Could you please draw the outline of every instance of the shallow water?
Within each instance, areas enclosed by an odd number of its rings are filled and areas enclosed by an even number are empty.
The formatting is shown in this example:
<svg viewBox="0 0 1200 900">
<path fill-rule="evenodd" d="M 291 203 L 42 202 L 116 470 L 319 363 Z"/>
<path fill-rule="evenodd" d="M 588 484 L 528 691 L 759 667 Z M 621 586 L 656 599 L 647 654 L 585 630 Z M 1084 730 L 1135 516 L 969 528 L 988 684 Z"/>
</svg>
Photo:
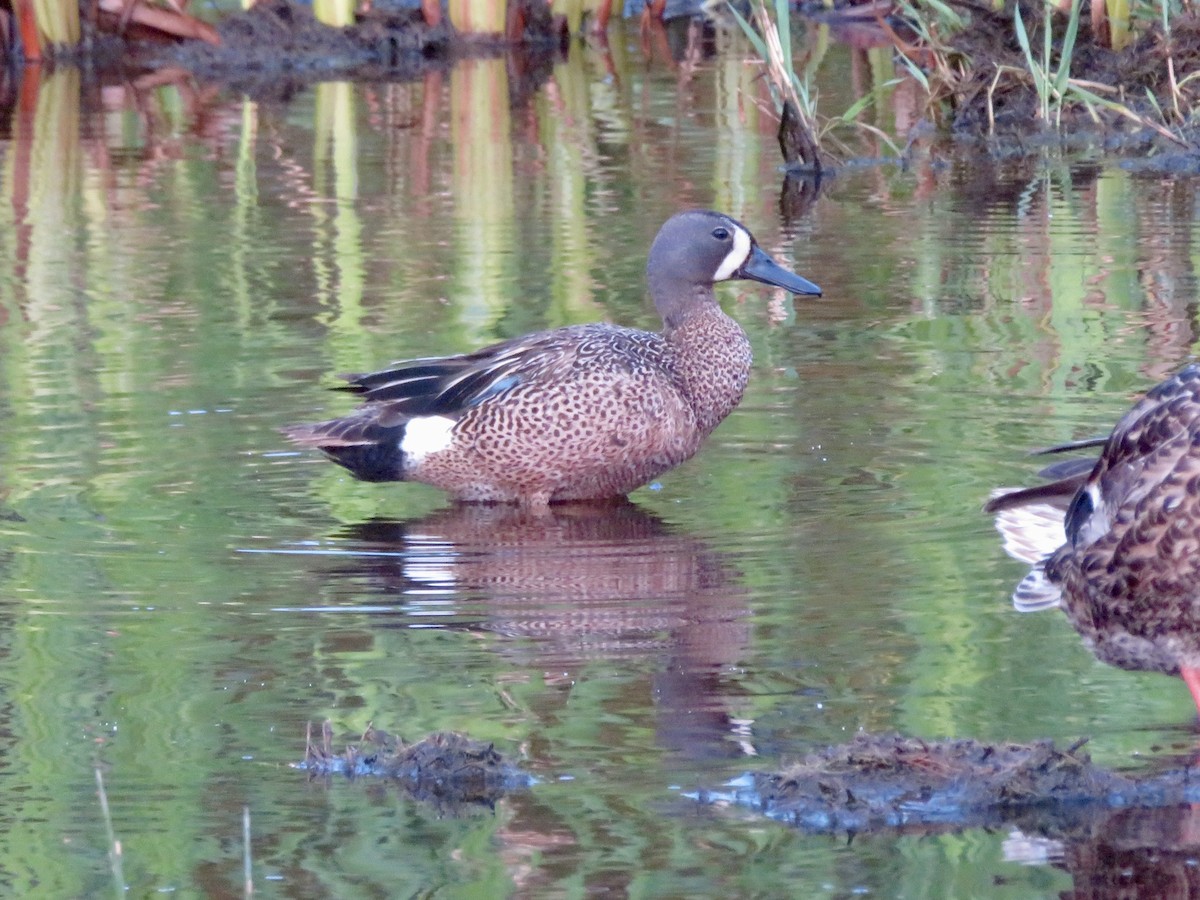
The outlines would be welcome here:
<svg viewBox="0 0 1200 900">
<path fill-rule="evenodd" d="M 1007 597 L 1023 568 L 1006 557 L 980 505 L 993 485 L 1028 482 L 1035 467 L 1023 450 L 1103 431 L 1141 390 L 1192 357 L 1198 257 L 1194 183 L 1141 179 L 1093 159 L 995 161 L 921 143 L 910 167 L 849 169 L 796 218 L 781 217 L 776 141 L 753 101 L 760 87 L 735 40 L 676 64 L 660 45 L 645 53 L 633 34 L 612 57 L 579 49 L 542 84 L 517 88 L 503 62 L 471 62 L 419 84 L 324 85 L 276 105 L 170 87 L 84 94 L 71 72 L 51 76 L 11 111 L 0 145 L 0 422 L 0 766 L 8 792 L 0 814 L 0 881 L 9 893 L 80 897 L 118 890 L 224 896 L 242 891 L 242 808 L 250 809 L 255 892 L 269 896 L 572 895 L 603 891 L 644 896 L 1043 896 L 1071 887 L 1063 867 L 1018 865 L 1019 838 L 1001 833 L 813 838 L 743 811 L 698 807 L 686 794 L 868 729 L 989 740 L 1091 737 L 1098 761 L 1123 766 L 1194 746 L 1194 710 L 1178 680 L 1113 671 L 1092 660 L 1059 614 L 1018 616 Z M 598 319 L 656 328 L 641 285 L 646 246 L 665 217 L 684 205 L 716 206 L 741 218 L 777 258 L 823 285 L 822 301 L 791 300 L 751 283 L 723 288 L 722 299 L 751 336 L 757 360 L 748 396 L 695 459 L 614 509 L 565 508 L 538 522 L 498 509 L 456 509 L 422 486 L 366 485 L 282 441 L 278 427 L 350 408 L 331 376 L 409 356 L 456 352 L 542 327 Z M 541 779 L 535 788 L 461 820 L 413 803 L 391 784 L 310 781 L 287 765 L 303 757 L 305 724 L 328 718 L 347 741 L 371 723 L 410 738 L 452 728 L 495 743 Z M 122 860 L 116 875 L 93 771 L 100 767 Z"/>
</svg>

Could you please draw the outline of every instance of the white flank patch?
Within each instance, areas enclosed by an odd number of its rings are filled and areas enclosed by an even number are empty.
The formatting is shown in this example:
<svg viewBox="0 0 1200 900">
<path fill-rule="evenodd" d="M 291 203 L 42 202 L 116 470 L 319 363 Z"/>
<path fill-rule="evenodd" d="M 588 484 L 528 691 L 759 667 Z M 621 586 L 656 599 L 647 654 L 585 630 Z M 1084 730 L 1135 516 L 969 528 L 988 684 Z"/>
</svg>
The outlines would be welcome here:
<svg viewBox="0 0 1200 900">
<path fill-rule="evenodd" d="M 410 420 L 406 427 L 399 446 L 405 458 L 405 467 L 419 462 L 429 455 L 446 449 L 450 446 L 455 420 L 441 416 L 419 416 Z"/>
<path fill-rule="evenodd" d="M 741 228 L 735 226 L 733 230 L 734 245 L 714 275 L 713 281 L 720 281 L 727 280 L 747 262 L 751 248 L 751 238 L 748 232 Z"/>
</svg>

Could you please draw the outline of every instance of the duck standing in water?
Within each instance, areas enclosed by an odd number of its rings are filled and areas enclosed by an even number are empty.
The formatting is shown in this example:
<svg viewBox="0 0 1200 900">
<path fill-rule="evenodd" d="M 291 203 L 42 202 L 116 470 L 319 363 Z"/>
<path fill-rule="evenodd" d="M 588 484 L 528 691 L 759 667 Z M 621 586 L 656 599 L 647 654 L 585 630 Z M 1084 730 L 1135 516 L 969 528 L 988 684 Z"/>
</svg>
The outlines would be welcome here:
<svg viewBox="0 0 1200 900">
<path fill-rule="evenodd" d="M 1066 542 L 1036 563 L 1014 592 L 1014 604 L 1023 611 L 1061 605 L 1076 629 L 1100 660 L 1125 669 L 1157 671 L 1184 678 L 1200 713 L 1200 366 L 1190 365 L 1151 390 L 1118 423 L 1107 439 L 1072 446 L 1102 445 L 1100 459 L 1085 468 L 1070 465 L 1053 467 L 1061 477 L 1052 483 L 994 496 L 984 510 L 1002 515 L 1056 503 L 1062 508 Z"/>
<path fill-rule="evenodd" d="M 646 272 L 650 293 L 665 327 L 656 333 L 599 323 L 562 327 L 495 344 L 471 354 L 406 361 L 378 373 L 350 376 L 348 389 L 361 394 L 366 402 L 347 417 L 284 429 L 296 444 L 318 448 L 363 481 L 417 481 L 437 486 L 464 502 L 510 502 L 541 509 L 551 502 L 593 500 L 622 496 L 692 457 L 709 434 L 740 403 L 750 370 L 751 348 L 745 332 L 717 305 L 714 283 L 734 279 L 755 280 L 802 295 L 820 296 L 818 286 L 776 264 L 741 223 L 716 211 L 694 210 L 676 214 L 662 226 L 650 249 Z"/>
</svg>

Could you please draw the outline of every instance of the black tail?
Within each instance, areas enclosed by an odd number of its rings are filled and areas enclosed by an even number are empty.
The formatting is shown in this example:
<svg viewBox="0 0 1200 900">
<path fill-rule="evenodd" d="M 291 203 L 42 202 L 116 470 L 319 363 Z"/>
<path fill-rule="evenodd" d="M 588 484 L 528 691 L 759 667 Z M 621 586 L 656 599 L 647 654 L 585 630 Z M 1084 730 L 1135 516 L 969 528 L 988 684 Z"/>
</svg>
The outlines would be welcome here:
<svg viewBox="0 0 1200 900">
<path fill-rule="evenodd" d="M 334 461 L 348 470 L 358 479 L 369 482 L 405 481 L 404 455 L 400 447 L 408 422 L 385 426 L 359 417 L 351 417 L 319 423 L 292 426 L 282 429 L 285 435 L 299 445 L 318 448 Z"/>
</svg>

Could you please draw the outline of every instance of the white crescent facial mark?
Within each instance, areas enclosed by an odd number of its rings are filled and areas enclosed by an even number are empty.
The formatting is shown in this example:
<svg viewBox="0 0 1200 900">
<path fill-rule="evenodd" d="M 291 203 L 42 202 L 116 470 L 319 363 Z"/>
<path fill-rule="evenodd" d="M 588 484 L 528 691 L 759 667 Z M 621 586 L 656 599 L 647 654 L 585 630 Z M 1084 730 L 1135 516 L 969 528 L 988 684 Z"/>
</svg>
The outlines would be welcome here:
<svg viewBox="0 0 1200 900">
<path fill-rule="evenodd" d="M 751 252 L 752 240 L 750 234 L 742 228 L 733 225 L 733 247 L 719 266 L 713 278 L 714 282 L 730 279 L 747 261 Z"/>
<path fill-rule="evenodd" d="M 418 416 L 409 421 L 400 440 L 399 448 L 403 454 L 406 466 L 418 463 L 431 454 L 447 449 L 451 442 L 455 420 L 442 416 Z"/>
</svg>

